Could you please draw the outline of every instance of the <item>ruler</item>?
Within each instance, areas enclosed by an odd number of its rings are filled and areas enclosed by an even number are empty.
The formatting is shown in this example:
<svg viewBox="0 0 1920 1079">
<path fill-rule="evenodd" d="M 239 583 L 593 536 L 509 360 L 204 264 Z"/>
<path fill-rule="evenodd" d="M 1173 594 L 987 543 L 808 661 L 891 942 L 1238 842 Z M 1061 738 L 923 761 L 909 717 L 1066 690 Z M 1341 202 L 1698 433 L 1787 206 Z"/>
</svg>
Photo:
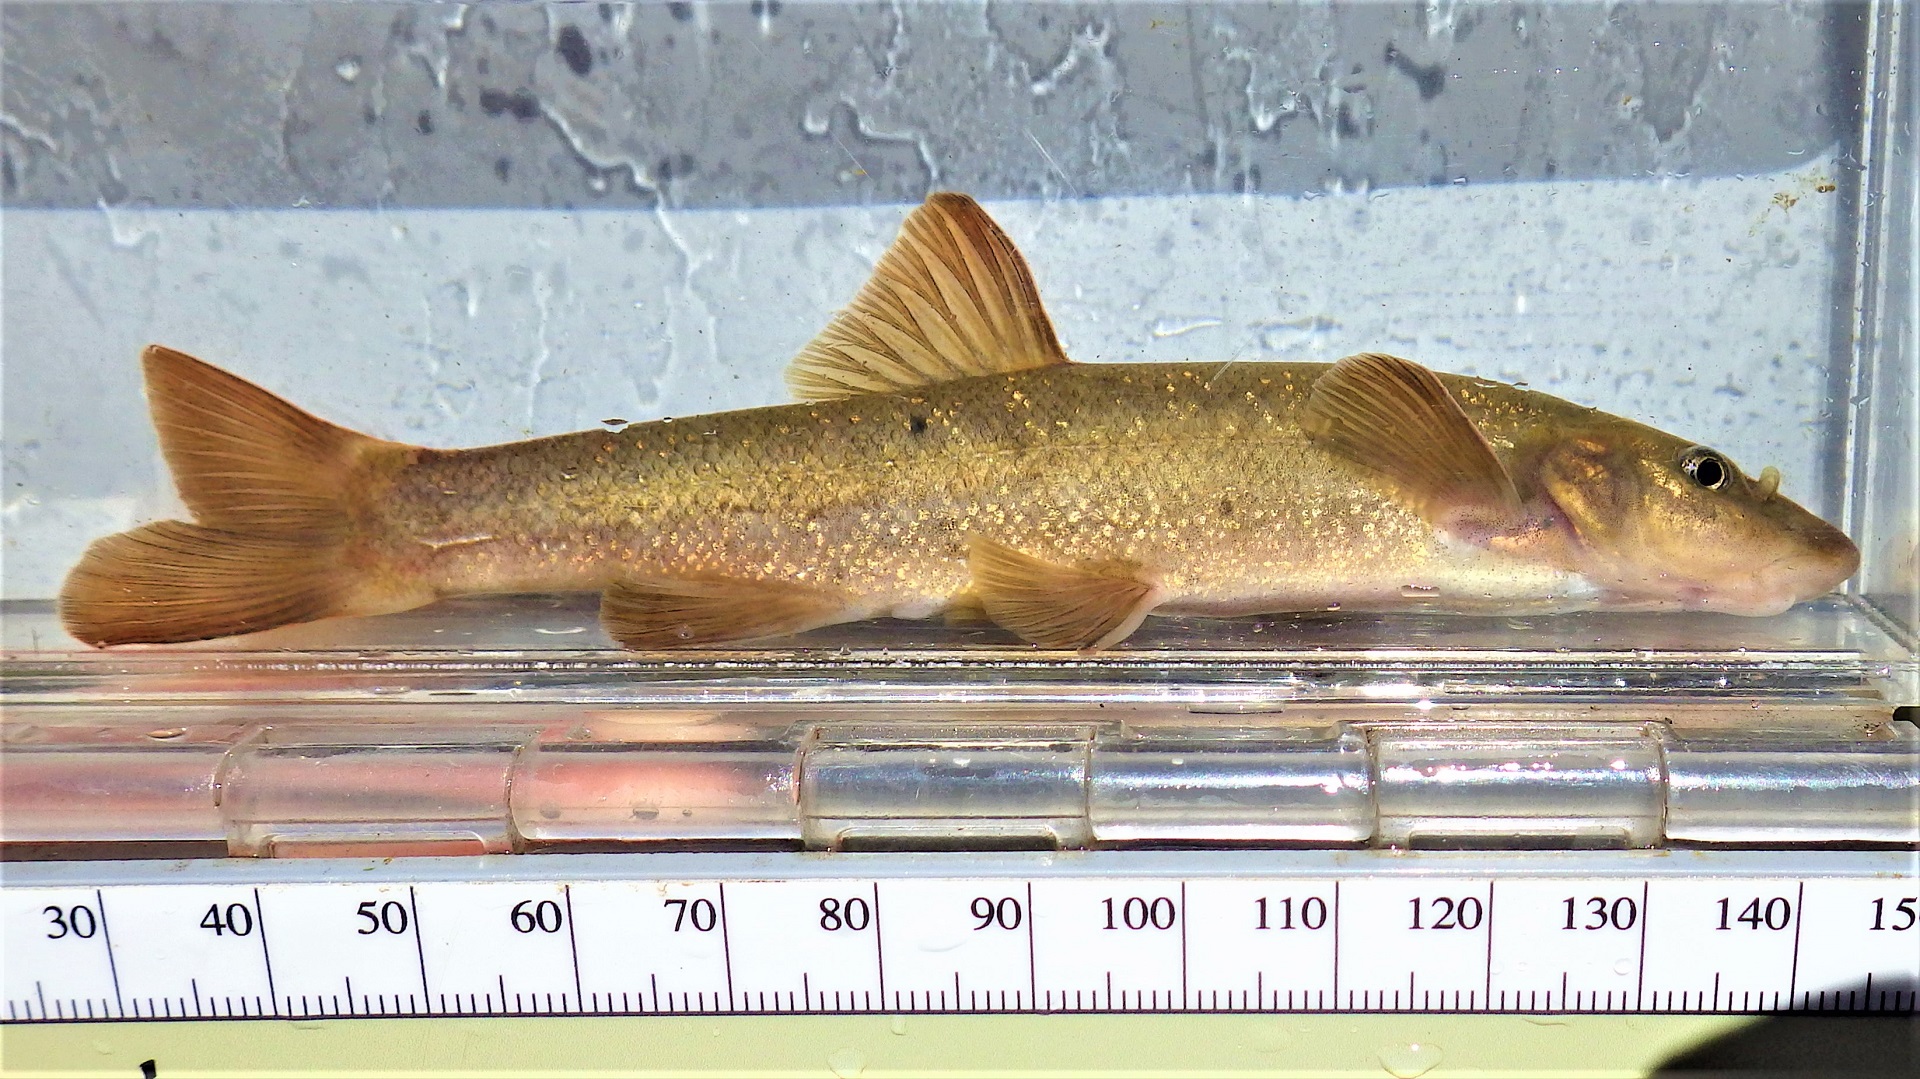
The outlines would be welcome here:
<svg viewBox="0 0 1920 1079">
<path fill-rule="evenodd" d="M 5 867 L 4 1018 L 10 1022 L 369 1016 L 975 1012 L 1765 1012 L 1785 1010 L 1913 1012 L 1920 980 L 1920 880 L 1914 852 L 1475 852 L 1272 851 L 1049 854 L 650 854 L 284 862 L 14 863 Z"/>
</svg>

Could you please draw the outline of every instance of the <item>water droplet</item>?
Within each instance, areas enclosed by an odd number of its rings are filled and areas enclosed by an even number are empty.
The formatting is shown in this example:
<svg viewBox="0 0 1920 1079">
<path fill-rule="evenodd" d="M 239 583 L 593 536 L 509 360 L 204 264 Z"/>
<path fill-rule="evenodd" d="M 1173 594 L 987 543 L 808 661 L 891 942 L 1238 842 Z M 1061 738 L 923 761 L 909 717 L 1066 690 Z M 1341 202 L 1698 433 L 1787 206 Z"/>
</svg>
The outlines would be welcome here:
<svg viewBox="0 0 1920 1079">
<path fill-rule="evenodd" d="M 186 728 L 171 728 L 154 730 L 147 733 L 146 737 L 156 740 L 168 740 L 182 737 L 187 733 Z"/>
<path fill-rule="evenodd" d="M 1205 316 L 1175 316 L 1156 319 L 1150 330 L 1152 336 L 1157 339 L 1169 338 L 1221 325 L 1223 320 L 1217 317 Z"/>
<path fill-rule="evenodd" d="M 841 1048 L 828 1054 L 827 1063 L 833 1074 L 841 1079 L 850 1079 L 863 1073 L 866 1066 L 865 1055 L 855 1048 Z"/>
<path fill-rule="evenodd" d="M 1400 593 L 1404 598 L 1415 599 L 1430 599 L 1439 597 L 1441 591 L 1437 586 L 1409 584 L 1401 587 Z"/>
<path fill-rule="evenodd" d="M 334 73 L 344 82 L 351 83 L 355 81 L 361 72 L 361 60 L 355 56 L 348 56 L 342 58 L 334 67 Z"/>
<path fill-rule="evenodd" d="M 907 1032 L 907 1021 L 905 1016 L 895 1015 L 889 1018 L 889 1029 L 892 1034 L 899 1036 L 904 1036 Z"/>
<path fill-rule="evenodd" d="M 1630 973 L 1633 968 L 1633 964 L 1631 960 L 1623 957 L 1617 960 L 1613 965 L 1613 969 L 1616 974 L 1623 975 Z"/>
<path fill-rule="evenodd" d="M 1378 1056 L 1383 1068 L 1398 1079 L 1413 1079 L 1430 1071 L 1440 1063 L 1443 1054 L 1439 1047 L 1421 1043 L 1410 1043 L 1403 1046 L 1391 1046 L 1380 1049 Z"/>
<path fill-rule="evenodd" d="M 111 243 L 117 248 L 132 249 L 141 247 L 148 239 L 159 236 L 159 230 L 142 213 L 126 211 L 111 200 L 102 198 L 97 204 L 106 216 L 109 227 Z"/>
<path fill-rule="evenodd" d="M 1321 316 L 1312 316 L 1291 321 L 1261 324 L 1256 327 L 1260 334 L 1261 348 L 1268 352 L 1283 353 L 1301 349 L 1318 349 L 1324 347 L 1336 325 L 1332 320 Z"/>
<path fill-rule="evenodd" d="M 1341 609 L 1341 605 L 1338 601 L 1328 603 L 1325 608 L 1328 612 L 1338 611 Z"/>
</svg>

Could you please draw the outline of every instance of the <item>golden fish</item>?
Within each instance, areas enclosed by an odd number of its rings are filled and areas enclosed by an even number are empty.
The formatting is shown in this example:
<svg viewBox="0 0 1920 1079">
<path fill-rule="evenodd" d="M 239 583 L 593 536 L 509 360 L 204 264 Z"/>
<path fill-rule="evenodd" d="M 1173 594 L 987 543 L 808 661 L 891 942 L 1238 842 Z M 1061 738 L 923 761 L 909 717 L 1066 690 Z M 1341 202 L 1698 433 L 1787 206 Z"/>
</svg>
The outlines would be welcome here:
<svg viewBox="0 0 1920 1079">
<path fill-rule="evenodd" d="M 804 402 L 451 452 L 378 440 L 325 423 L 254 386 L 173 350 L 148 348 L 144 368 L 160 443 L 195 523 L 161 521 L 97 541 L 64 583 L 61 616 L 75 637 L 94 644 L 199 640 L 327 617 L 400 611 L 456 594 L 602 589 L 605 628 L 626 647 L 655 648 L 756 639 L 877 616 L 924 617 L 961 605 L 1042 646 L 1101 649 L 1127 637 L 1149 613 L 1217 615 L 1305 610 L 1494 612 L 1691 609 L 1765 616 L 1830 590 L 1857 570 L 1858 551 L 1843 534 L 1779 494 L 1777 470 L 1750 479 L 1719 453 L 1621 418 L 1497 382 L 1434 373 L 1406 360 L 1368 353 L 1334 363 L 1074 364 L 1062 353 L 1019 252 L 970 198 L 942 193 L 915 211 L 861 293 L 793 362 L 788 378 Z"/>
</svg>

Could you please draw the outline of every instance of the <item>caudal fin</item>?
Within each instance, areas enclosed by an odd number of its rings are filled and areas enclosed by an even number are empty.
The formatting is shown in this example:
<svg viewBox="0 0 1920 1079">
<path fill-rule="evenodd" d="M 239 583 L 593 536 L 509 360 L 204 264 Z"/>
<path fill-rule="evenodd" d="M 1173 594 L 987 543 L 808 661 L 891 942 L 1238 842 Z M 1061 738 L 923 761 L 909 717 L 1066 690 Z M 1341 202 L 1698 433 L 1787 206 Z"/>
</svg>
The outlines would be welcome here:
<svg viewBox="0 0 1920 1079">
<path fill-rule="evenodd" d="M 176 351 L 152 345 L 143 356 L 151 413 L 179 492 L 198 523 L 158 522 L 94 542 L 65 580 L 60 597 L 61 620 L 77 639 L 96 645 L 209 639 L 327 617 L 405 609 L 427 599 L 377 589 L 348 557 L 355 529 L 352 501 L 378 456 L 409 452 L 411 448 L 371 438 L 319 420 L 250 383 Z"/>
<path fill-rule="evenodd" d="M 95 541 L 66 579 L 59 608 L 65 626 L 76 639 L 95 645 L 189 641 L 228 636 L 347 613 L 345 578 L 337 564 L 335 544 L 306 544 L 295 538 L 234 532 L 165 520 Z"/>
</svg>

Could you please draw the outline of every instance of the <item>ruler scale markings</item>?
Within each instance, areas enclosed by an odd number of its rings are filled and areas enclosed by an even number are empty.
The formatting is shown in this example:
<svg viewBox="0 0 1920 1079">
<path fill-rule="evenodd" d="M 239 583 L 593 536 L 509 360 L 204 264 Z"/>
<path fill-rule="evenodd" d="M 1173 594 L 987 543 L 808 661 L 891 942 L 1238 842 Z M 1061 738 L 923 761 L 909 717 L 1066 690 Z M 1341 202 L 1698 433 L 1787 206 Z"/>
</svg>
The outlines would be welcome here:
<svg viewBox="0 0 1920 1079">
<path fill-rule="evenodd" d="M 268 989 L 267 1000 L 275 1001 L 274 1014 L 280 1014 L 276 991 L 271 957 L 259 888 L 255 886 L 252 890 L 255 920 L 259 933 L 262 958 L 266 976 Z"/>
<path fill-rule="evenodd" d="M 885 998 L 885 954 L 881 920 L 882 916 L 878 881 L 874 881 L 871 886 L 871 894 L 873 898 L 873 909 L 872 920 L 876 957 L 876 980 L 883 1003 Z"/>
<path fill-rule="evenodd" d="M 1787 996 L 1790 1003 L 1798 980 L 1801 929 L 1804 918 L 1805 894 L 1805 881 L 1799 881 L 1797 888 L 1794 910 L 1794 934 Z"/>
<path fill-rule="evenodd" d="M 1336 878 L 1333 887 L 1334 904 L 1333 915 L 1334 929 L 1332 943 L 1333 947 L 1332 962 L 1332 994 L 1337 1008 L 1339 997 L 1340 948 L 1340 941 L 1344 931 L 1344 927 L 1341 917 L 1341 882 Z"/>
<path fill-rule="evenodd" d="M 1033 901 L 1033 883 L 1029 881 L 1025 884 L 1027 935 L 1027 955 L 1030 999 L 1038 1001 L 1039 995 L 1035 957 L 1035 947 L 1034 938 L 1037 915 Z"/>
<path fill-rule="evenodd" d="M 1641 922 L 1632 938 L 1621 932 L 1618 973 L 1625 975 L 1632 963 L 1634 992 L 1628 995 L 1620 985 L 1576 984 L 1571 980 L 1575 972 L 1599 967 L 1560 965 L 1575 962 L 1572 953 L 1560 959 L 1560 944 L 1590 935 L 1537 936 L 1544 914 L 1540 897 L 1525 899 L 1520 893 L 1505 891 L 1504 880 L 1490 884 L 1485 896 L 1488 939 L 1476 947 L 1484 955 L 1482 971 L 1474 972 L 1472 950 L 1442 948 L 1437 953 L 1417 940 L 1422 934 L 1407 934 L 1401 942 L 1377 942 L 1389 949 L 1414 949 L 1395 962 L 1362 960 L 1372 965 L 1376 977 L 1397 966 L 1405 991 L 1378 983 L 1349 988 L 1343 1001 L 1340 992 L 1349 980 L 1347 947 L 1340 947 L 1347 916 L 1356 915 L 1345 884 L 1373 897 L 1369 909 L 1392 906 L 1394 893 L 1378 891 L 1378 883 L 1361 879 L 1325 881 L 1332 889 L 1330 915 L 1334 934 L 1329 940 L 1330 953 L 1321 953 L 1330 968 L 1319 968 L 1333 979 L 1334 1002 L 1326 1001 L 1327 988 L 1264 984 L 1265 968 L 1239 968 L 1253 974 L 1251 990 L 1217 982 L 1225 976 L 1211 971 L 1223 944 L 1209 943 L 1214 937 L 1194 936 L 1201 928 L 1220 922 L 1238 908 L 1223 902 L 1214 892 L 1196 891 L 1197 881 L 1175 878 L 1102 878 L 1085 881 L 1079 908 L 1062 909 L 1056 915 L 1090 928 L 1086 903 L 1093 902 L 1093 917 L 1101 914 L 1099 895 L 1112 895 L 1117 913 L 1127 898 L 1142 898 L 1150 907 L 1156 895 L 1177 898 L 1180 925 L 1176 934 L 1153 932 L 1165 923 L 1165 913 L 1153 914 L 1145 927 L 1116 925 L 1117 932 L 1083 932 L 1080 940 L 1070 941 L 1066 951 L 1054 946 L 1049 970 L 1057 963 L 1070 963 L 1075 955 L 1104 956 L 1100 982 L 1075 986 L 1070 983 L 1042 991 L 1038 984 L 1039 893 L 1058 884 L 1041 884 L 1038 880 L 1004 881 L 997 894 L 1010 892 L 1024 897 L 1027 941 L 1017 943 L 1020 938 L 1007 932 L 1008 943 L 1027 952 L 1024 993 L 1002 988 L 997 1011 L 1039 1008 L 1043 1002 L 1058 1003 L 1059 990 L 1073 989 L 1067 1006 L 1080 1012 L 1245 1011 L 1299 1006 L 1312 1010 L 1317 990 L 1320 1008 L 1443 1012 L 1571 1011 L 1571 1012 L 1691 1011 L 1693 1013 L 1739 1014 L 1786 1010 L 1872 1010 L 1873 1012 L 1911 1007 L 1907 990 L 1883 988 L 1880 970 L 1867 964 L 1886 964 L 1884 948 L 1870 949 L 1880 936 L 1900 945 L 1912 937 L 1896 938 L 1891 933 L 1865 934 L 1866 916 L 1857 915 L 1858 895 L 1873 896 L 1866 882 L 1855 883 L 1847 878 L 1838 879 L 1846 887 L 1860 887 L 1859 893 L 1816 879 L 1811 888 L 1809 878 L 1715 875 L 1704 879 L 1662 878 L 1663 888 L 1688 883 L 1691 898 L 1663 892 L 1662 924 L 1652 924 L 1651 883 L 1649 878 L 1616 878 L 1576 882 L 1573 878 L 1556 885 L 1564 888 L 1568 884 L 1608 885 L 1617 894 L 1638 883 Z M 190 904 L 194 912 L 206 909 L 206 899 L 193 906 L 194 884 L 112 886 L 117 893 L 114 920 L 121 924 L 121 939 L 115 941 L 106 935 L 105 887 L 90 889 L 95 909 L 101 914 L 103 947 L 108 947 L 109 969 L 83 976 L 92 980 L 76 985 L 61 979 L 32 981 L 30 990 L 24 978 L 11 984 L 6 1019 L 9 1023 L 122 1016 L 137 1019 L 182 1016 L 204 1018 L 255 1018 L 270 1015 L 385 1015 L 434 1014 L 436 1010 L 416 1002 L 403 1003 L 398 993 L 389 1007 L 386 992 L 375 993 L 370 986 L 364 995 L 351 979 L 419 966 L 420 984 L 424 991 L 435 977 L 424 961 L 424 933 L 418 919 L 423 915 L 417 887 L 401 884 L 409 889 L 408 909 L 415 931 L 414 963 L 404 964 L 399 954 L 376 957 L 374 961 L 347 951 L 329 950 L 320 937 L 304 951 L 283 938 L 268 938 L 264 917 L 265 895 L 287 885 L 259 886 L 250 889 L 255 924 L 259 926 L 261 968 L 252 968 L 247 960 L 250 942 L 236 941 L 207 953 L 206 960 L 189 959 L 184 970 L 173 959 L 155 959 L 178 954 L 167 950 L 181 946 L 174 941 L 210 939 L 221 934 L 170 928 Z M 910 937 L 906 926 L 921 924 L 901 911 L 917 909 L 921 904 L 904 907 L 890 898 L 888 921 L 880 922 L 880 879 L 772 880 L 755 886 L 772 889 L 761 894 L 754 908 L 761 918 L 777 913 L 779 922 L 752 936 L 752 950 L 763 954 L 785 925 L 814 921 L 812 896 L 831 893 L 843 898 L 850 884 L 854 894 L 864 891 L 874 906 L 875 982 L 866 984 L 879 989 L 863 988 L 860 976 L 848 983 L 845 973 L 828 977 L 833 952 L 804 955 L 789 970 L 799 976 L 800 1001 L 776 985 L 764 987 L 776 995 L 762 1009 L 822 1013 L 884 1010 L 889 1006 L 910 1011 L 997 1010 L 993 999 L 978 1000 L 978 991 L 970 996 L 964 990 L 979 970 L 999 969 L 1004 976 L 1017 976 L 1020 967 L 1014 953 L 994 953 L 990 967 L 946 965 L 944 977 L 931 983 L 895 980 L 894 962 L 918 937 Z M 581 909 L 571 902 L 572 884 L 554 880 L 569 925 L 568 952 L 573 977 L 567 981 L 575 995 L 571 1001 L 556 981 L 551 987 L 534 985 L 527 991 L 508 993 L 502 968 L 496 967 L 493 988 L 484 1005 L 478 999 L 455 1001 L 451 1011 L 459 1014 L 560 1014 L 614 1012 L 617 1002 L 597 990 L 590 994 L 583 988 L 587 971 L 579 946 L 585 935 L 588 951 L 605 950 L 603 930 L 590 918 L 584 929 L 573 922 Z M 1506 979 L 1515 976 L 1511 959 L 1502 959 L 1493 948 L 1503 949 L 1502 955 L 1526 955 L 1527 951 L 1509 952 L 1505 948 L 1530 947 L 1537 954 L 1542 945 L 1552 966 L 1535 972 L 1537 995 L 1523 983 L 1517 997 L 1509 985 L 1496 986 L 1493 979 L 1496 960 Z M 333 975 L 341 979 L 333 983 L 347 991 L 344 1008 L 336 996 L 333 1009 L 312 1002 L 310 980 L 325 975 L 328 965 L 362 960 L 362 966 L 353 968 L 353 973 Z M 171 963 L 188 984 L 189 995 L 155 993 L 150 1007 L 138 1003 L 146 998 L 153 976 L 139 972 L 157 963 Z M 729 994 L 725 1001 L 716 1000 L 711 1013 L 703 996 L 700 1010 L 709 1014 L 738 1010 L 733 932 L 723 931 L 719 958 L 723 960 Z M 930 881 L 946 889 L 948 913 L 930 912 L 926 916 L 951 917 L 950 913 L 967 907 L 969 892 L 995 890 L 992 881 Z M 1426 877 L 1424 883 L 1401 878 L 1398 883 L 1423 895 L 1461 895 L 1462 874 Z M 653 997 L 654 1012 L 673 1010 L 675 1004 L 659 981 L 671 968 L 649 971 L 646 985 Z M 686 886 L 712 888 L 723 904 L 719 920 L 738 915 L 724 882 L 713 880 L 686 882 Z M 1304 879 L 1245 880 L 1238 886 L 1292 888 L 1297 920 Z M 442 885 L 430 885 L 427 907 L 435 902 L 463 905 L 474 903 L 464 888 L 453 894 Z M 298 886 L 316 897 L 343 897 L 350 894 L 349 886 L 315 882 Z M 839 954 L 845 955 L 844 945 L 854 945 L 851 955 L 859 955 L 859 942 L 843 939 L 857 934 L 849 924 L 846 932 L 820 935 L 822 940 L 838 940 Z M 1676 948 L 1707 946 L 1691 972 L 1687 968 L 1696 961 L 1673 959 Z M 15 927 L 22 938 L 32 938 L 48 925 L 43 919 L 38 928 L 23 920 Z M 305 913 L 290 922 L 288 911 L 276 905 L 276 925 L 306 923 Z M 515 961 L 504 966 L 516 972 L 516 978 L 542 968 Z M 1412 919 L 1430 924 L 1440 908 L 1418 909 Z M 1539 975 L 1559 974 L 1559 993 L 1555 996 Z M 1793 925 L 1787 933 L 1781 917 L 1790 898 L 1793 903 Z M 307 973 L 290 972 L 283 978 L 283 958 L 299 967 L 304 961 Z M 1504 943 L 1495 944 L 1490 937 L 1495 925 L 1506 926 Z M 1835 948 L 1831 936 L 1837 932 L 1859 933 Z M 1757 897 L 1760 921 L 1756 925 L 1751 914 L 1740 917 Z M 1403 901 L 1399 913 L 1399 929 L 1407 928 L 1409 911 Z M 1375 923 L 1363 918 L 1349 931 L 1364 935 L 1364 927 Z M 251 977 L 264 977 L 264 994 L 248 983 Z M 41 902 L 36 894 L 22 897 L 36 912 Z M 1179 980 L 1176 994 L 1171 979 L 1174 961 L 1179 964 Z M 1839 984 L 1845 978 L 1866 978 L 1852 988 Z M 285 979 L 295 983 L 283 997 L 278 988 Z M 789 891 L 790 884 L 809 885 L 816 890 Z M 48 945 L 49 966 L 61 945 Z M 1555 896 L 1553 925 L 1559 927 L 1558 899 Z M 821 973 L 823 984 L 814 986 L 810 974 Z M 1461 977 L 1473 978 L 1481 984 L 1456 984 Z M 1499 922 L 1494 921 L 1494 900 L 1499 899 Z M 894 937 L 884 937 L 879 932 L 883 923 Z M 100 992 L 112 981 L 112 998 Z M 537 882 L 507 883 L 525 889 Z M 440 1013 L 448 1013 L 447 1002 L 441 997 Z M 552 940 L 535 934 L 518 939 Z M 1537 878 L 1540 883 L 1554 885 L 1552 878 Z M 556 961 L 552 973 L 564 978 Z M 1428 975 L 1428 985 L 1420 985 L 1420 975 Z M 204 979 L 210 981 L 205 991 L 197 984 Z M 177 1002 L 183 1006 L 178 1014 L 170 1004 Z M 1722 896 L 1731 902 L 1726 906 L 1717 905 Z M 227 947 L 239 947 L 235 954 L 221 950 Z M 1802 953 L 1817 958 L 1802 963 Z M 1654 950 L 1666 957 L 1655 963 Z M 476 906 L 486 919 L 495 916 Z M 985 931 L 978 940 L 999 934 Z M 1360 947 L 1358 936 L 1348 947 Z M 158 925 L 160 936 L 147 928 Z M 141 994 L 130 1002 L 127 993 Z M 1456 891 L 1446 891 L 1449 880 Z M 440 886 L 446 894 L 431 891 Z M 1588 917 L 1583 911 L 1581 929 Z M 325 898 L 325 905 L 339 905 Z M 974 922 L 964 923 L 971 932 Z"/>
<path fill-rule="evenodd" d="M 113 950 L 111 933 L 105 908 L 102 889 L 95 889 L 95 894 L 100 923 L 100 929 L 106 950 L 116 1003 L 120 1003 L 121 993 L 117 965 Z"/>
<path fill-rule="evenodd" d="M 1652 911 L 1650 901 L 1650 882 L 1643 882 L 1640 918 L 1639 951 L 1635 998 L 1636 1008 L 1644 1003 L 1644 992 L 1646 961 L 1646 937 L 1649 923 L 1652 917 Z"/>
<path fill-rule="evenodd" d="M 1184 1008 L 1190 1004 L 1188 985 L 1188 953 L 1187 882 L 1183 880 L 1179 885 L 1179 904 L 1180 954 L 1181 1004 Z"/>
<path fill-rule="evenodd" d="M 562 885 L 562 891 L 565 908 L 570 955 L 574 977 L 576 1012 L 585 1008 L 585 994 L 582 988 L 575 922 L 572 901 L 572 889 L 570 884 Z"/>
<path fill-rule="evenodd" d="M 410 884 L 408 888 L 410 910 L 412 915 L 411 926 L 416 948 L 423 997 L 432 1000 L 432 992 L 428 983 L 416 889 Z M 442 1003 L 444 1008 L 444 994 L 442 994 Z"/>
<path fill-rule="evenodd" d="M 736 1008 L 731 954 L 730 927 L 727 911 L 725 882 L 720 882 L 718 886 L 720 923 L 722 936 L 723 958 L 726 976 L 728 1006 L 729 1010 Z"/>
<path fill-rule="evenodd" d="M 1490 1001 L 1492 992 L 1492 958 L 1495 917 L 1494 892 L 1496 883 L 1490 879 L 1488 883 L 1486 917 L 1487 929 L 1486 934 L 1484 990 Z"/>
</svg>

